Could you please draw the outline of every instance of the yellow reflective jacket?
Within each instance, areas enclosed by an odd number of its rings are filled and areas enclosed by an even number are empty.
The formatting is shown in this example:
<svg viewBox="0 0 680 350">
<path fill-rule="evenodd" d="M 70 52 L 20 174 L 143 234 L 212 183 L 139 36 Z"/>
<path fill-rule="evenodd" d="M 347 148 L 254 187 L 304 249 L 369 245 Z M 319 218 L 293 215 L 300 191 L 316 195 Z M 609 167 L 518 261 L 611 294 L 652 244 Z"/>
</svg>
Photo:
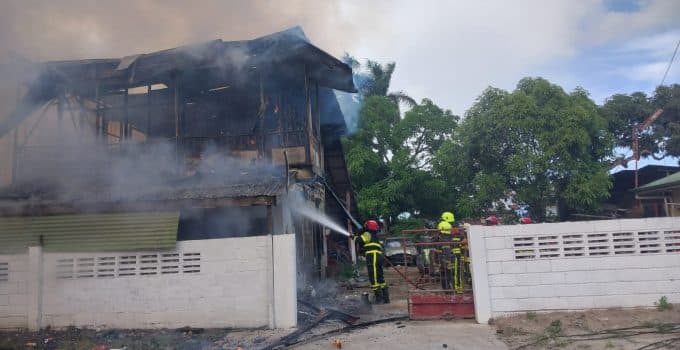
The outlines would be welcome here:
<svg viewBox="0 0 680 350">
<path fill-rule="evenodd" d="M 364 251 L 365 254 L 372 253 L 377 253 L 382 254 L 382 246 L 379 241 L 377 237 L 377 233 L 374 234 L 368 231 L 365 231 L 360 235 L 354 238 L 359 240 L 360 246 Z"/>
<path fill-rule="evenodd" d="M 437 228 L 441 234 L 446 234 L 450 235 L 451 233 L 452 226 L 450 223 L 445 221 L 440 221 L 437 227 Z"/>
</svg>

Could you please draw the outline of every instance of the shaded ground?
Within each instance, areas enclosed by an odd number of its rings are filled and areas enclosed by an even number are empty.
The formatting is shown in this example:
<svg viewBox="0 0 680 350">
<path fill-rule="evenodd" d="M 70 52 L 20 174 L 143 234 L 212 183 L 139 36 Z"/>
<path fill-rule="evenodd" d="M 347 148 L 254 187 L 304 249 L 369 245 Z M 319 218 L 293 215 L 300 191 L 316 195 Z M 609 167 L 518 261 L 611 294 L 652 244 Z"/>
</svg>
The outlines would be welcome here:
<svg viewBox="0 0 680 350">
<path fill-rule="evenodd" d="M 528 313 L 506 318 L 501 318 L 494 321 L 494 326 L 497 330 L 499 339 L 504 341 L 511 349 L 548 349 L 552 348 L 567 349 L 610 349 L 614 350 L 653 349 L 680 349 L 680 311 L 676 306 L 673 310 L 660 311 L 653 309 L 625 309 L 593 310 L 584 312 Z M 664 345 L 663 340 L 676 339 Z"/>
</svg>

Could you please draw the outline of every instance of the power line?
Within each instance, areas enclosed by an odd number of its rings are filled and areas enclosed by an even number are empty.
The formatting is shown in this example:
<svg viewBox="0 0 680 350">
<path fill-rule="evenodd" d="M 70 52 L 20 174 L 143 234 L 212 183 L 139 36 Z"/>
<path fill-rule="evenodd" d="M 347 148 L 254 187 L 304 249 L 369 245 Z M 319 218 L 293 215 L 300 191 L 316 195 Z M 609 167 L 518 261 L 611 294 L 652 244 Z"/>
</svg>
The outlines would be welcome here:
<svg viewBox="0 0 680 350">
<path fill-rule="evenodd" d="M 658 85 L 663 85 L 673 63 L 677 53 L 678 49 L 680 46 L 680 40 L 678 40 L 678 42 L 676 45 L 674 52 L 668 65 L 662 79 L 660 84 Z"/>
</svg>

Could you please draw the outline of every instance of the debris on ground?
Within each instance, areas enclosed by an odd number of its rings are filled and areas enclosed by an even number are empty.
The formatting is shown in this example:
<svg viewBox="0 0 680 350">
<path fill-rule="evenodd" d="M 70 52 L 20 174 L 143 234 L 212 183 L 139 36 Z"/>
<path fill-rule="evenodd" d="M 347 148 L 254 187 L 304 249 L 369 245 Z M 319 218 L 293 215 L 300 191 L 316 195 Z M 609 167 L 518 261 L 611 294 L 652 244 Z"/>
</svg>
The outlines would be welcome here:
<svg viewBox="0 0 680 350">
<path fill-rule="evenodd" d="M 563 349 L 614 349 L 619 350 L 680 349 L 680 311 L 674 310 L 657 311 L 656 309 L 609 309 L 607 310 L 592 310 L 581 312 L 526 313 L 494 320 L 497 336 L 512 349 L 522 350 L 558 348 Z"/>
<path fill-rule="evenodd" d="M 151 350 L 233 350 L 239 347 L 243 349 L 259 349 L 289 333 L 289 330 L 247 329 L 203 329 L 195 333 L 196 329 L 184 332 L 173 329 L 139 330 L 100 330 L 70 327 L 64 330 L 44 330 L 40 332 L 16 331 L 8 331 L 0 332 L 0 349 L 81 350 L 134 350 L 138 349 Z"/>
</svg>

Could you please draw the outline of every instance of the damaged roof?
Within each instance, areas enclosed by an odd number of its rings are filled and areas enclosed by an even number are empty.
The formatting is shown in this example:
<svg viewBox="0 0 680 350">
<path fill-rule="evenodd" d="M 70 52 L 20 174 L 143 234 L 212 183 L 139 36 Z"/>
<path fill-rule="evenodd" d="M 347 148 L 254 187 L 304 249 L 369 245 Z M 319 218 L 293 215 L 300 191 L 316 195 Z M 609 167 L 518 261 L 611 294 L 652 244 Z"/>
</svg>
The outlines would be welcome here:
<svg viewBox="0 0 680 350">
<path fill-rule="evenodd" d="M 215 40 L 146 54 L 138 54 L 119 58 L 55 61 L 39 64 L 37 77 L 30 83 L 26 94 L 13 113 L 0 124 L 0 137 L 19 125 L 25 118 L 37 109 L 60 94 L 61 89 L 66 89 L 72 93 L 91 98 L 100 90 L 105 91 L 162 83 L 171 86 L 177 77 L 182 77 L 184 86 L 199 84 L 214 84 L 206 88 L 214 88 L 225 84 L 224 77 L 232 78 L 244 72 L 269 69 L 284 74 L 299 75 L 302 69 L 314 81 L 323 87 L 349 92 L 356 92 L 350 67 L 339 60 L 310 43 L 300 27 L 290 29 L 250 40 L 230 41 Z M 186 71 L 192 74 L 182 76 Z"/>
<path fill-rule="evenodd" d="M 161 189 L 139 196 L 136 200 L 169 200 L 192 199 L 208 199 L 231 198 L 260 197 L 260 196 L 273 197 L 283 194 L 286 189 L 286 177 L 271 177 L 255 179 L 251 178 L 242 178 L 238 181 L 230 183 L 214 183 L 198 181 L 170 188 Z"/>
<path fill-rule="evenodd" d="M 6 204 L 10 202 L 29 204 L 30 203 L 88 203 L 148 201 L 216 199 L 229 198 L 275 197 L 286 192 L 287 180 L 284 167 L 273 168 L 263 172 L 260 166 L 249 169 L 234 170 L 233 176 L 221 176 L 224 174 L 198 174 L 186 178 L 168 179 L 163 181 L 133 182 L 124 186 L 119 185 L 71 183 L 62 183 L 28 182 L 11 185 L 0 189 L 0 201 Z"/>
</svg>

